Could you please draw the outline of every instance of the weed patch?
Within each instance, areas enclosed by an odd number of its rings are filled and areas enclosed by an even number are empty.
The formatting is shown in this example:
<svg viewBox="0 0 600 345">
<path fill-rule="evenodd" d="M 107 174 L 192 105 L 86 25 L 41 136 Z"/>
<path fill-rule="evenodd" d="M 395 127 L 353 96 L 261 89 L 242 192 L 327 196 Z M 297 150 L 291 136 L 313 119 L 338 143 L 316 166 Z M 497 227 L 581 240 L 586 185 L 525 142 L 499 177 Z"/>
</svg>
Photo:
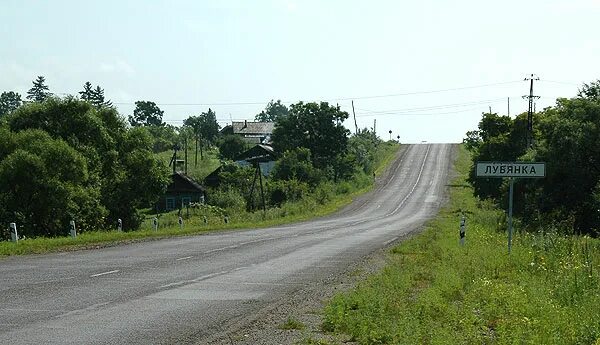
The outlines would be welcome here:
<svg viewBox="0 0 600 345">
<path fill-rule="evenodd" d="M 512 254 L 508 254 L 503 211 L 494 208 L 491 203 L 479 201 L 473 197 L 472 190 L 465 182 L 471 162 L 467 151 L 461 150 L 456 166 L 459 175 L 450 186 L 450 202 L 428 226 L 423 233 L 402 243 L 390 251 L 386 268 L 359 284 L 356 289 L 335 296 L 326 307 L 323 328 L 331 332 L 349 334 L 358 344 L 600 344 L 600 280 L 600 240 L 591 238 L 559 235 L 558 231 L 542 231 L 537 234 L 517 232 L 514 238 Z M 464 213 L 467 217 L 466 246 L 459 246 L 459 216 Z"/>
</svg>

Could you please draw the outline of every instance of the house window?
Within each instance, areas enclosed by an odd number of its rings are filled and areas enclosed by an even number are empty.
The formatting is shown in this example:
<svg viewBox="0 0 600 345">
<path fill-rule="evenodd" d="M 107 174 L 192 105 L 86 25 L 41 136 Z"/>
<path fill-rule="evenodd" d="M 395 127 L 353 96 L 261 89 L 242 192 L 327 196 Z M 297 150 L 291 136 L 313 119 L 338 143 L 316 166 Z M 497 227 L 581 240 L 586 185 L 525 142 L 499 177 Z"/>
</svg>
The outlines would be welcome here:
<svg viewBox="0 0 600 345">
<path fill-rule="evenodd" d="M 191 202 L 191 197 L 182 197 L 182 207 L 184 207 L 190 204 Z"/>
<path fill-rule="evenodd" d="M 175 209 L 175 198 L 171 197 L 167 197 L 166 200 L 166 210 L 169 211 Z"/>
</svg>

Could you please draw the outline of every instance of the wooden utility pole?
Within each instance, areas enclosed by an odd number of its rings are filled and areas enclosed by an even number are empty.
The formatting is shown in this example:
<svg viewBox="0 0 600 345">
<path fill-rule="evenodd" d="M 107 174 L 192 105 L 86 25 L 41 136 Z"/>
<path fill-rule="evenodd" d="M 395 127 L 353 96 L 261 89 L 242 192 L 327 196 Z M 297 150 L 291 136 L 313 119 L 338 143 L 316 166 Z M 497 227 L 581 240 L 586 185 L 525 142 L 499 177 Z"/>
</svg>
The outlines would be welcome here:
<svg viewBox="0 0 600 345">
<path fill-rule="evenodd" d="M 184 147 L 185 152 L 184 157 L 184 172 L 187 176 L 188 172 L 188 142 L 187 138 L 185 138 L 184 143 L 185 149 Z"/>
<path fill-rule="evenodd" d="M 359 133 L 358 132 L 358 129 L 356 117 L 355 112 L 353 99 L 352 101 L 352 108 L 353 114 L 355 125 L 355 134 Z"/>
<path fill-rule="evenodd" d="M 508 97 L 507 100 L 507 107 L 508 115 L 510 118 L 510 97 Z"/>
</svg>

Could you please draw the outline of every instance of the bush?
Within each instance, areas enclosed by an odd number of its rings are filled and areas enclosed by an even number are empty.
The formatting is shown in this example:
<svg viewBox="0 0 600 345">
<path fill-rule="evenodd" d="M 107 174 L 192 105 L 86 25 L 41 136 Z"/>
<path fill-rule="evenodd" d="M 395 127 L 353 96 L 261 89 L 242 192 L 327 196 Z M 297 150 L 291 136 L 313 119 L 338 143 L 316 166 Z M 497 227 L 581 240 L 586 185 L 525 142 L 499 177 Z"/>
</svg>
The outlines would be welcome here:
<svg viewBox="0 0 600 345">
<path fill-rule="evenodd" d="M 295 179 L 285 181 L 272 181 L 267 184 L 267 191 L 271 205 L 280 206 L 284 203 L 291 201 L 293 202 L 301 199 L 309 193 L 309 188 L 307 183 L 301 182 Z"/>
<path fill-rule="evenodd" d="M 208 194 L 208 204 L 219 207 L 223 209 L 230 209 L 228 210 L 243 212 L 246 207 L 246 203 L 245 199 L 238 191 L 231 189 L 224 190 L 216 189 Z"/>
</svg>

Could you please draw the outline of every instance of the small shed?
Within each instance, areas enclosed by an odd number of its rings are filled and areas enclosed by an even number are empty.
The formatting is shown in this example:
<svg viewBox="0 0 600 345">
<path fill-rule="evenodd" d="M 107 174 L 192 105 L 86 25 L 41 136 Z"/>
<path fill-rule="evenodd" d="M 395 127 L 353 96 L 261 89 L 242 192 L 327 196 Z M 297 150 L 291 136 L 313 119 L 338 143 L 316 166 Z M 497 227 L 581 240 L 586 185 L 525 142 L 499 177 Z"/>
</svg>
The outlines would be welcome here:
<svg viewBox="0 0 600 345">
<path fill-rule="evenodd" d="M 182 172 L 176 172 L 170 176 L 172 181 L 168 186 L 166 193 L 162 196 L 156 204 L 156 208 L 158 212 L 170 211 L 184 207 L 192 203 L 203 203 L 205 199 L 205 189 L 198 183 L 190 177 Z"/>
<path fill-rule="evenodd" d="M 269 176 L 275 165 L 277 158 L 276 154 L 271 146 L 262 144 L 258 144 L 237 156 L 235 160 L 236 163 L 241 166 L 247 166 L 252 165 L 257 163 L 260 165 L 261 171 L 264 176 Z"/>
</svg>

